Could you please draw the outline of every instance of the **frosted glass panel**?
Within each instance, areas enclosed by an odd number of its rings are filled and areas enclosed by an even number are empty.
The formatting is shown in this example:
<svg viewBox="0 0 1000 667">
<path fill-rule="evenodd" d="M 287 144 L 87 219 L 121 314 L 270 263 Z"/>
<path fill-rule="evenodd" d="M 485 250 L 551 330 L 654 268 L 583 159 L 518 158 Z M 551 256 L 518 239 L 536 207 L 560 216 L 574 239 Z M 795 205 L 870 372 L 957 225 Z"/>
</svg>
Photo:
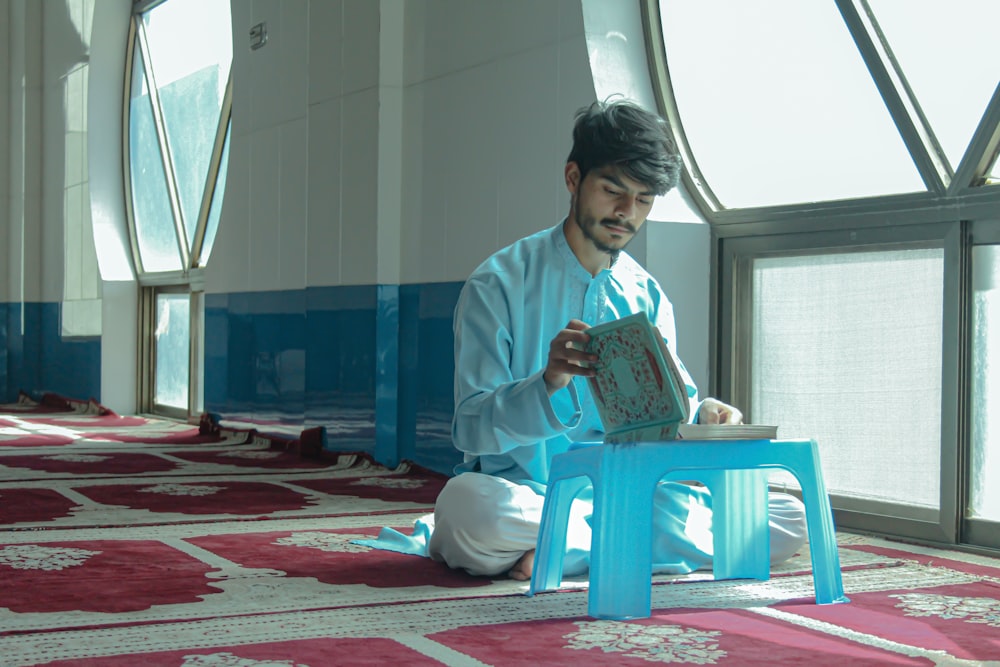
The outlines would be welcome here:
<svg viewBox="0 0 1000 667">
<path fill-rule="evenodd" d="M 193 241 L 231 65 L 232 47 L 230 8 L 228 0 L 172 0 L 155 7 L 143 15 L 165 128 L 169 141 L 188 242 Z"/>
<path fill-rule="evenodd" d="M 996 34 L 1000 19 L 1000 4 L 992 0 L 950 0 L 928 11 L 915 10 L 913 0 L 869 0 L 869 4 L 921 107 L 953 168 L 957 168 L 1000 78 L 996 58 Z"/>
<path fill-rule="evenodd" d="M 190 361 L 190 296 L 186 294 L 157 294 L 155 342 L 156 348 L 155 400 L 157 404 L 184 409 L 188 407 Z"/>
<path fill-rule="evenodd" d="M 209 212 L 208 219 L 199 261 L 199 266 L 205 266 L 213 248 L 221 217 L 222 207 L 227 180 L 231 135 L 231 122 L 228 127 L 215 186 L 214 194 Z"/>
<path fill-rule="evenodd" d="M 1000 246 L 980 246 L 973 249 L 974 293 L 972 355 L 972 417 L 970 467 L 971 486 L 968 513 L 969 517 L 1000 520 L 1000 420 L 996 413 L 1000 400 Z"/>
<path fill-rule="evenodd" d="M 935 509 L 939 507 L 940 485 L 943 250 L 922 249 L 756 259 L 753 266 L 752 421 L 779 425 L 779 437 L 810 437 L 819 443 L 827 487 L 832 493 Z"/>
<path fill-rule="evenodd" d="M 804 2 L 800 0 L 753 0 L 745 2 L 722 0 L 681 1 L 660 0 L 664 47 L 679 114 L 692 151 L 707 182 L 724 206 L 731 208 L 817 201 L 926 190 L 924 185 L 834 2 Z"/>
<path fill-rule="evenodd" d="M 167 187 L 167 181 L 157 135 L 150 97 L 146 88 L 143 72 L 144 65 L 141 52 L 136 49 L 133 63 L 129 123 L 129 150 L 135 232 L 144 271 L 151 272 L 178 270 L 182 268 L 182 264 Z"/>
</svg>

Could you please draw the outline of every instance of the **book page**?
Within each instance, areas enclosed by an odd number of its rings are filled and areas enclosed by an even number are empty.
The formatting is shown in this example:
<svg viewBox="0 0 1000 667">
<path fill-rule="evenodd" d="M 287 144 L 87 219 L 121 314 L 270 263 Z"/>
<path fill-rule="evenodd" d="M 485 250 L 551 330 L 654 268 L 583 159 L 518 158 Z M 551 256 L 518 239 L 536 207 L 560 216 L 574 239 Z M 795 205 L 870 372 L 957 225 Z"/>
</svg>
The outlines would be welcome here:
<svg viewBox="0 0 1000 667">
<path fill-rule="evenodd" d="M 769 425 L 739 424 L 680 424 L 677 438 L 693 440 L 713 440 L 717 439 L 740 440 L 754 440 L 759 439 L 772 440 L 777 439 L 777 426 Z"/>
</svg>

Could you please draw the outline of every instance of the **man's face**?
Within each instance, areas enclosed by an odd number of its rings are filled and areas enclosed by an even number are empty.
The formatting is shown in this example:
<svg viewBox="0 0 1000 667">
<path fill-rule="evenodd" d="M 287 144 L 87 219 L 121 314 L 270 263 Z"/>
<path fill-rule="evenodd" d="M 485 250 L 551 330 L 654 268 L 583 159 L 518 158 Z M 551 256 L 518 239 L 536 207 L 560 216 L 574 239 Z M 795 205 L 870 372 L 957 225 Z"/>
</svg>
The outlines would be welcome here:
<svg viewBox="0 0 1000 667">
<path fill-rule="evenodd" d="M 577 178 L 574 206 L 574 219 L 585 237 L 601 252 L 616 254 L 630 242 L 646 220 L 656 196 L 649 187 L 629 178 L 618 167 L 607 166 L 589 172 L 582 181 Z"/>
</svg>

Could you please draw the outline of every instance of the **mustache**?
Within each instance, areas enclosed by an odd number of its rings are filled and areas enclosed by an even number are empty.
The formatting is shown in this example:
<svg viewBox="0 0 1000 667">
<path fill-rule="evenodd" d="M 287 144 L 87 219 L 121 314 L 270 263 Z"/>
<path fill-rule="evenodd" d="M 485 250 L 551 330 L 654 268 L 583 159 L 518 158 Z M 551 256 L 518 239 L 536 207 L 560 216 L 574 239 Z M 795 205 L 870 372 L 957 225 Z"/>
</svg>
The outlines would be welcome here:
<svg viewBox="0 0 1000 667">
<path fill-rule="evenodd" d="M 637 233 L 637 228 L 631 223 L 614 219 L 604 219 L 599 222 L 602 226 L 611 226 L 623 228 L 632 234 Z"/>
</svg>

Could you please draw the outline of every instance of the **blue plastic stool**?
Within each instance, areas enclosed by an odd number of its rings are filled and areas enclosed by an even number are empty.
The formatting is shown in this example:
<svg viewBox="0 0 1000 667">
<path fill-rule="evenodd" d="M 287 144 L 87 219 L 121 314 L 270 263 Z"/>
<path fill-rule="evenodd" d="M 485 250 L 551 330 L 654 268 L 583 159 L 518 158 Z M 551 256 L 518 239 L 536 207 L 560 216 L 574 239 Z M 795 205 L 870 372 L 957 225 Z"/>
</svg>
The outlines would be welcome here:
<svg viewBox="0 0 1000 667">
<path fill-rule="evenodd" d="M 597 444 L 577 448 L 553 458 L 538 539 L 529 594 L 558 588 L 561 584 L 569 510 L 574 497 L 589 483 L 594 490 L 588 612 L 591 617 L 606 619 L 649 618 L 651 606 L 653 494 L 660 479 L 701 481 L 712 494 L 713 520 L 713 572 L 716 579 L 752 578 L 766 581 L 770 576 L 767 470 L 779 468 L 790 471 L 800 482 L 805 508 L 817 605 L 849 601 L 844 595 L 832 513 L 822 475 L 816 442 L 811 440 L 678 440 L 614 445 Z"/>
</svg>

